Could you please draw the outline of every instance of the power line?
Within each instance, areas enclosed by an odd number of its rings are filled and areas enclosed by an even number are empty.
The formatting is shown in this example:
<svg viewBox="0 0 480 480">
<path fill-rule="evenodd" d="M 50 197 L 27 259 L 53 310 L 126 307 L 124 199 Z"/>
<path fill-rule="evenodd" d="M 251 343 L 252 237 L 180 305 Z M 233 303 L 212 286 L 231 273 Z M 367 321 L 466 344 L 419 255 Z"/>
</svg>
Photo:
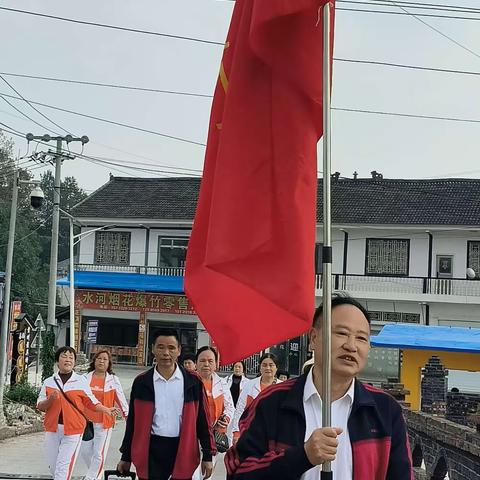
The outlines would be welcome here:
<svg viewBox="0 0 480 480">
<path fill-rule="evenodd" d="M 173 174 L 173 175 L 177 176 L 177 172 L 173 171 L 168 171 L 157 169 L 152 169 L 135 166 L 131 166 L 127 164 L 119 164 L 118 161 L 111 161 L 101 160 L 95 157 L 87 156 L 82 154 L 77 156 L 78 157 L 98 163 L 108 165 L 118 166 L 122 166 L 123 168 L 127 168 L 131 170 L 139 171 L 156 174 L 160 173 L 169 175 Z M 198 178 L 199 176 L 192 173 L 180 172 L 184 176 L 188 176 L 194 178 Z"/>
<path fill-rule="evenodd" d="M 417 15 L 408 11 L 404 7 L 400 6 L 393 0 L 387 0 L 399 8 L 404 12 L 411 16 L 424 25 L 428 28 L 434 31 L 450 41 L 464 50 L 470 53 L 476 57 L 480 59 L 480 55 L 476 52 L 467 47 L 456 40 L 430 24 L 423 20 Z"/>
<path fill-rule="evenodd" d="M 424 2 L 418 2 L 403 0 L 398 0 L 397 3 L 404 5 L 410 6 L 411 5 L 415 6 L 434 7 L 438 7 L 438 9 L 443 9 L 447 8 L 472 11 L 480 11 L 480 8 L 466 6 L 462 5 L 454 4 L 455 5 L 449 4 L 430 3 Z M 371 1 L 380 2 L 384 3 L 389 4 L 390 0 L 369 0 Z M 345 0 L 335 0 L 338 1 L 347 1 Z"/>
<path fill-rule="evenodd" d="M 48 221 L 53 215 L 54 214 L 50 214 L 38 227 L 26 235 L 14 241 L 14 244 L 16 244 L 30 237 L 31 236 L 43 227 L 45 226 L 46 221 Z M 1 249 L 9 244 L 4 244 L 0 246 Z"/>
<path fill-rule="evenodd" d="M 18 96 L 22 98 L 22 100 L 26 102 L 33 110 L 39 114 L 48 121 L 54 125 L 61 130 L 62 130 L 67 133 L 70 133 L 62 127 L 48 117 L 44 114 L 27 100 L 23 96 L 19 91 L 0 74 L 0 79 L 6 83 Z"/>
<path fill-rule="evenodd" d="M 475 123 L 480 123 L 480 119 L 469 119 L 453 117 L 412 114 L 396 112 L 379 111 L 373 110 L 348 108 L 332 107 L 332 110 L 347 112 L 358 113 L 370 114 L 401 117 L 423 119 L 438 120 L 458 122 Z"/>
<path fill-rule="evenodd" d="M 70 110 L 31 100 L 28 100 L 28 102 L 48 108 L 52 109 L 95 120 L 105 123 L 111 124 L 143 132 L 175 140 L 182 142 L 201 146 L 205 146 L 205 143 L 195 141 L 176 136 L 171 135 L 123 123 L 91 115 Z M 5 97 L 22 100 L 20 97 L 16 97 L 8 94 L 0 93 L 0 96 Z"/>
<path fill-rule="evenodd" d="M 47 127 L 46 127 L 32 118 L 17 107 L 5 97 L 15 98 L 17 99 L 21 99 L 21 97 L 15 97 L 7 95 L 0 94 L 0 97 L 10 106 L 16 111 L 21 114 L 21 115 L 42 128 L 50 132 L 55 134 L 55 132 Z"/>
<path fill-rule="evenodd" d="M 83 159 L 103 166 L 107 165 L 112 166 L 119 166 L 133 170 L 146 172 L 156 174 L 160 173 L 177 176 L 179 175 L 188 176 L 195 178 L 199 176 L 189 172 L 203 173 L 201 170 L 192 169 L 153 164 L 147 164 L 139 162 L 130 162 L 123 160 L 109 159 L 105 159 L 98 157 L 89 156 L 79 152 L 76 156 Z M 8 133 L 25 138 L 25 134 L 8 126 L 0 121 L 0 125 L 4 125 L 11 129 Z M 152 169 L 138 167 L 138 164 L 156 167 L 170 168 L 172 171 L 159 170 L 158 168 Z M 130 175 L 128 172 L 116 169 L 122 173 Z M 48 144 L 39 141 L 38 143 L 48 146 Z M 62 150 L 63 153 L 70 153 L 63 149 Z M 135 165 L 129 165 L 129 163 L 137 164 Z"/>
<path fill-rule="evenodd" d="M 366 9 L 353 8 L 337 7 L 336 10 L 339 11 L 344 11 L 364 13 L 382 14 L 402 16 L 413 15 L 412 13 L 408 12 L 405 13 L 401 12 L 397 12 L 381 10 Z M 447 15 L 431 14 L 423 13 L 419 13 L 414 16 L 418 17 L 442 18 L 444 19 L 467 20 L 472 20 L 476 21 L 480 20 L 480 18 Z"/>
<path fill-rule="evenodd" d="M 462 13 L 479 14 L 480 10 L 479 8 L 449 5 L 445 5 L 414 2 L 410 2 L 398 1 L 397 4 L 412 9 L 417 9 L 431 11 Z M 336 0 L 336 3 L 342 3 L 356 5 L 376 6 L 385 7 L 395 7 L 386 0 L 360 1 L 362 0 Z"/>
<path fill-rule="evenodd" d="M 446 73 L 467 75 L 480 76 L 480 72 L 476 71 L 470 71 L 450 69 L 430 67 L 421 66 L 377 61 L 339 58 L 334 57 L 333 60 L 337 62 L 341 62 L 357 64 L 361 64 L 392 67 L 416 70 L 437 72 Z"/>
<path fill-rule="evenodd" d="M 0 72 L 0 75 L 56 82 L 63 83 L 84 85 L 127 90 L 187 96 L 207 98 L 213 98 L 213 95 L 182 91 L 166 90 L 128 85 L 113 84 L 107 83 L 88 81 L 84 81 L 53 77 L 49 77 L 9 72 Z M 476 76 L 480 76 L 480 71 L 471 71 L 422 66 L 370 60 L 350 59 L 334 57 L 333 60 L 337 62 L 383 66 L 424 71 L 430 71 L 435 72 Z"/>
<path fill-rule="evenodd" d="M 0 7 L 1 10 L 35 16 L 49 19 L 78 24 L 109 29 L 149 35 L 164 37 L 168 38 L 184 40 L 206 44 L 219 45 L 223 46 L 225 42 L 219 42 L 184 36 L 163 33 L 152 31 L 114 25 L 79 20 L 71 18 L 57 16 L 24 10 L 4 7 Z"/>
<path fill-rule="evenodd" d="M 189 92 L 185 92 L 172 90 L 165 90 L 153 88 L 141 87 L 116 84 L 97 82 L 76 80 L 60 78 L 40 76 L 5 72 L 1 72 L 0 75 L 10 76 L 22 78 L 35 79 L 49 81 L 58 82 L 91 86 L 95 86 L 111 88 L 129 90 L 157 93 L 171 94 L 174 95 L 212 98 L 214 95 Z"/>
<path fill-rule="evenodd" d="M 197 173 L 202 173 L 202 170 L 168 165 L 163 164 L 151 163 L 139 162 L 114 159 L 106 157 L 91 156 L 88 158 L 92 158 L 101 161 L 107 160 L 114 161 L 121 163 L 136 165 L 147 166 L 159 167 L 163 168 L 172 169 L 180 171 L 192 172 Z"/>
</svg>

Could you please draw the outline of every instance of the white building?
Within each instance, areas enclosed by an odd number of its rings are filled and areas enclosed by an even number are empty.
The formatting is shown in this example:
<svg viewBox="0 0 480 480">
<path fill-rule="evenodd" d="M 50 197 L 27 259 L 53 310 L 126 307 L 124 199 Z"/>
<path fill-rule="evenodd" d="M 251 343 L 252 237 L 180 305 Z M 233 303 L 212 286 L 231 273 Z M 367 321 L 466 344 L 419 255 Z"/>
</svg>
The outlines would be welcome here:
<svg viewBox="0 0 480 480">
<path fill-rule="evenodd" d="M 332 183 L 333 251 L 334 287 L 359 299 L 371 312 L 373 332 L 378 331 L 386 322 L 408 322 L 435 325 L 480 326 L 480 282 L 468 279 L 466 273 L 467 266 L 480 274 L 480 179 L 408 180 L 385 179 L 374 171 L 371 179 L 343 179 L 334 174 Z M 182 276 L 187 246 L 196 204 L 200 180 L 196 178 L 133 178 L 111 177 L 110 181 L 74 208 L 72 213 L 82 225 L 83 232 L 105 226 L 110 228 L 87 235 L 81 240 L 77 277 L 93 272 L 111 272 L 116 277 L 127 272 L 142 275 L 167 275 Z M 143 354 L 137 357 L 137 363 L 146 362 L 149 329 L 160 323 L 167 323 L 180 329 L 191 350 L 208 342 L 208 336 L 195 315 L 186 315 L 175 310 L 144 312 L 144 319 L 134 308 L 126 311 L 112 310 L 105 307 L 101 309 L 80 308 L 84 335 L 89 319 L 97 321 L 99 342 L 126 342 L 125 347 L 143 349 Z M 398 351 L 373 350 L 366 377 L 396 376 L 398 369 Z M 322 232 L 321 218 L 318 218 L 318 241 L 315 261 L 320 273 Z M 83 290 L 103 290 L 107 284 L 94 282 L 77 284 Z M 303 357 L 287 346 L 284 350 L 294 363 L 301 363 Z M 316 275 L 316 297 L 321 298 L 321 275 Z M 319 215 L 321 215 L 321 182 L 319 182 Z M 131 332 L 122 336 L 119 331 Z M 142 285 L 137 285 L 136 290 L 142 290 Z"/>
</svg>

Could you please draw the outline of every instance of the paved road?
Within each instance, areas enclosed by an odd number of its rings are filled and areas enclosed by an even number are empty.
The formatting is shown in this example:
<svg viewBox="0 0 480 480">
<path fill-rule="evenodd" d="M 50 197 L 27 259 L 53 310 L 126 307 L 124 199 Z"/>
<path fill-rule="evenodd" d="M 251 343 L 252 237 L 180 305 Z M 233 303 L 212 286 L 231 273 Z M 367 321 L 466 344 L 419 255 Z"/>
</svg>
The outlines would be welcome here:
<svg viewBox="0 0 480 480">
<path fill-rule="evenodd" d="M 45 460 L 43 449 L 43 433 L 35 433 L 37 434 L 25 435 L 10 439 L 0 442 L 0 480 L 3 474 L 50 475 Z M 114 469 L 119 459 L 119 449 L 123 436 L 125 426 L 125 422 L 122 421 L 117 424 L 112 435 L 111 443 L 106 462 L 106 469 Z M 136 375 L 142 370 L 132 367 L 123 367 L 117 369 L 117 374 L 120 378 L 122 384 L 128 397 L 129 389 L 132 382 Z M 225 468 L 222 460 L 217 466 L 214 474 L 212 480 L 225 480 Z M 86 469 L 81 458 L 79 458 L 74 472 L 74 476 L 82 476 L 86 474 Z"/>
</svg>

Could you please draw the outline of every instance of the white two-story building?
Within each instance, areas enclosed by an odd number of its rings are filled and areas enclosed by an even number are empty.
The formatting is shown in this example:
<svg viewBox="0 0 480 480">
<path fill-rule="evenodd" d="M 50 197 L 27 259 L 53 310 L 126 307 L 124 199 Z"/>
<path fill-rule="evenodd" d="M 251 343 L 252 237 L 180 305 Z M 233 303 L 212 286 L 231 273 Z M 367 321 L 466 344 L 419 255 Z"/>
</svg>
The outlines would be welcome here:
<svg viewBox="0 0 480 480">
<path fill-rule="evenodd" d="M 405 322 L 431 325 L 480 326 L 480 246 L 480 179 L 407 180 L 387 179 L 373 171 L 372 178 L 341 179 L 338 174 L 332 177 L 333 267 L 335 289 L 347 292 L 361 301 L 371 313 L 373 333 L 389 322 Z M 79 262 L 76 266 L 76 327 L 81 348 L 106 345 L 115 349 L 119 360 L 142 364 L 148 360 L 148 335 L 151 330 L 161 324 L 178 327 L 187 351 L 210 341 L 183 292 L 183 269 L 200 183 L 198 178 L 133 178 L 111 177 L 110 181 L 74 208 L 72 212 L 84 232 L 103 227 L 90 235 L 84 235 L 80 245 Z M 398 351 L 373 349 L 366 374 L 368 378 L 398 376 Z M 293 374 L 305 357 L 306 345 L 303 339 L 296 339 L 275 349 L 287 359 Z M 319 216 L 315 261 L 317 267 L 316 284 L 317 300 L 321 297 L 321 266 L 322 220 Z M 319 181 L 318 211 L 321 216 L 321 181 Z M 474 270 L 476 278 L 467 278 L 467 267 Z"/>
</svg>

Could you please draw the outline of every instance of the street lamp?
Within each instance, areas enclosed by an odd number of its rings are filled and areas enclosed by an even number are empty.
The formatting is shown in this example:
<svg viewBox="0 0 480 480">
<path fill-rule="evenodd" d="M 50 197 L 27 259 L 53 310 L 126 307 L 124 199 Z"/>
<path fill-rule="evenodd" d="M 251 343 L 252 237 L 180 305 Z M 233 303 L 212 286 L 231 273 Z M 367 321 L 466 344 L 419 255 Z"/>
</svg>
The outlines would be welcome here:
<svg viewBox="0 0 480 480">
<path fill-rule="evenodd" d="M 75 348 L 75 321 L 74 317 L 75 313 L 75 288 L 74 281 L 75 283 L 74 254 L 74 246 L 79 243 L 82 237 L 86 237 L 98 231 L 115 227 L 116 225 L 104 226 L 74 235 L 74 224 L 75 218 L 70 214 L 62 209 L 59 210 L 69 218 L 70 243 L 69 241 L 70 248 L 69 269 L 69 303 L 70 315 L 69 324 L 70 328 L 69 343 L 71 347 Z M 79 225 L 83 226 L 80 222 L 76 221 Z"/>
<path fill-rule="evenodd" d="M 39 180 L 19 180 L 19 170 L 15 168 L 13 181 L 8 243 L 7 250 L 5 273 L 4 299 L 3 303 L 2 320 L 0 334 L 0 424 L 5 423 L 3 411 L 3 398 L 7 368 L 7 349 L 8 329 L 10 317 L 10 296 L 14 246 L 18 196 L 18 189 L 20 184 L 33 185 L 34 187 L 30 195 L 30 201 L 33 208 L 37 209 L 41 207 L 43 203 L 44 196 L 43 192 L 39 186 Z"/>
</svg>

